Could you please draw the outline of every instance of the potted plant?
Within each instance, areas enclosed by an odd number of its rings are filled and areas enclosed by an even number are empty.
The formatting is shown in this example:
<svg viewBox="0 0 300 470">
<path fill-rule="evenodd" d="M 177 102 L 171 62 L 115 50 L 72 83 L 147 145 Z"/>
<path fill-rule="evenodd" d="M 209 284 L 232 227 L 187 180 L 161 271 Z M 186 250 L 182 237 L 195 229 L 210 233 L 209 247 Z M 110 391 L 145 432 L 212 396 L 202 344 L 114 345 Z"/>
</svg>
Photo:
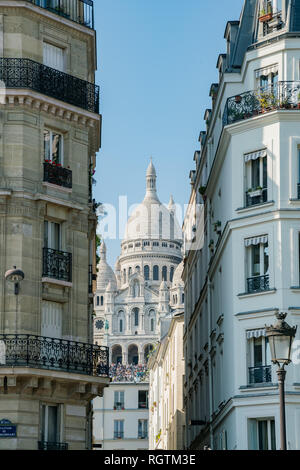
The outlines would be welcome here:
<svg viewBox="0 0 300 470">
<path fill-rule="evenodd" d="M 267 12 L 264 7 L 260 12 L 259 21 L 262 22 L 270 21 L 271 20 L 273 16 L 272 11 L 272 5 L 269 3 L 268 2 Z"/>
<path fill-rule="evenodd" d="M 262 195 L 262 188 L 263 187 L 259 186 L 255 188 L 250 188 L 248 189 L 248 193 L 250 197 L 257 197 Z"/>
</svg>

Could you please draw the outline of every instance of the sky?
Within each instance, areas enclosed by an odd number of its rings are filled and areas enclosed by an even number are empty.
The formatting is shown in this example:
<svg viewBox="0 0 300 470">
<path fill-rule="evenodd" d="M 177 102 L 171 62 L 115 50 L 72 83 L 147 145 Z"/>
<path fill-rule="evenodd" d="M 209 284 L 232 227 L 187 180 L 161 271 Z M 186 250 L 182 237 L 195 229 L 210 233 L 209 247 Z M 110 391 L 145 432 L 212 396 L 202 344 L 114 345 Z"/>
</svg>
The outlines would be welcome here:
<svg viewBox="0 0 300 470">
<path fill-rule="evenodd" d="M 94 191 L 94 198 L 105 205 L 113 205 L 118 213 L 119 196 L 128 196 L 128 206 L 142 202 L 145 192 L 145 174 L 151 155 L 156 168 L 158 194 L 161 202 L 167 204 L 172 194 L 176 203 L 183 205 L 188 203 L 190 192 L 189 171 L 195 168 L 193 158 L 195 150 L 199 150 L 198 136 L 201 130 L 205 130 L 204 111 L 212 106 L 209 91 L 211 83 L 219 81 L 216 66 L 218 55 L 226 51 L 224 33 L 227 21 L 239 19 L 244 0 L 126 0 L 94 0 L 95 28 L 97 32 L 97 63 L 96 82 L 100 87 L 100 112 L 102 116 L 102 145 L 97 157 Z M 113 268 L 120 251 L 119 231 L 117 226 L 117 239 L 106 239 L 108 262 Z"/>
</svg>

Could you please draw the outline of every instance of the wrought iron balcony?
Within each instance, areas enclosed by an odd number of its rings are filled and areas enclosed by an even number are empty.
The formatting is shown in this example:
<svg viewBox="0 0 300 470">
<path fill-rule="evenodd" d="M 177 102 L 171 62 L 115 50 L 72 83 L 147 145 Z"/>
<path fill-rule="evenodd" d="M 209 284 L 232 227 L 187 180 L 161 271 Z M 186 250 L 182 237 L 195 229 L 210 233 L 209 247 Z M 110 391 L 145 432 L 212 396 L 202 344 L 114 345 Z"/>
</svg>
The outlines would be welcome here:
<svg viewBox="0 0 300 470">
<path fill-rule="evenodd" d="M 246 192 L 246 207 L 248 207 L 260 204 L 267 202 L 267 188 L 263 188 L 261 191 L 257 191 L 257 193 L 261 193 L 256 195 L 256 191 L 252 194 L 248 192 Z"/>
<path fill-rule="evenodd" d="M 44 182 L 47 182 L 56 185 L 71 189 L 72 187 L 72 171 L 52 163 L 46 162 L 44 164 Z"/>
<path fill-rule="evenodd" d="M 115 402 L 114 405 L 114 410 L 124 410 L 125 406 L 124 407 L 124 403 L 120 402 Z"/>
<path fill-rule="evenodd" d="M 257 276 L 251 277 L 247 279 L 247 291 L 248 293 L 252 293 L 264 291 L 269 289 L 269 275 L 265 275 L 261 276 Z"/>
<path fill-rule="evenodd" d="M 56 250 L 49 248 L 43 248 L 43 277 L 47 277 L 52 278 L 59 280 L 70 282 L 72 281 L 72 254 L 65 252 Z"/>
<path fill-rule="evenodd" d="M 223 117 L 223 126 L 230 124 L 262 114 L 281 109 L 294 109 L 300 110 L 300 81 L 282 81 L 269 87 L 265 87 L 250 91 L 228 98 L 225 107 Z"/>
<path fill-rule="evenodd" d="M 6 88 L 28 88 L 56 99 L 84 109 L 94 113 L 99 113 L 99 87 L 94 84 L 65 73 L 29 59 L 23 58 L 0 58 L 0 78 L 4 83 Z"/>
<path fill-rule="evenodd" d="M 250 367 L 249 370 L 249 384 L 264 383 L 271 382 L 272 380 L 271 367 L 270 365 L 266 366 L 262 366 Z"/>
<path fill-rule="evenodd" d="M 119 432 L 115 431 L 114 434 L 114 439 L 123 439 L 124 437 L 124 432 L 122 431 L 123 432 Z"/>
<path fill-rule="evenodd" d="M 48 337 L 22 334 L 17 335 L 13 334 L 0 334 L 0 343 L 1 347 L 0 362 L 0 367 L 6 366 L 23 366 L 35 368 L 57 370 L 96 376 L 101 376 L 108 377 L 109 371 L 108 347 Z"/>
<path fill-rule="evenodd" d="M 38 441 L 38 450 L 64 450 L 62 451 L 68 450 L 68 444 L 66 443 L 56 442 Z"/>
<path fill-rule="evenodd" d="M 93 0 L 26 0 L 33 4 L 56 14 L 92 29 L 94 29 L 94 21 Z"/>
</svg>

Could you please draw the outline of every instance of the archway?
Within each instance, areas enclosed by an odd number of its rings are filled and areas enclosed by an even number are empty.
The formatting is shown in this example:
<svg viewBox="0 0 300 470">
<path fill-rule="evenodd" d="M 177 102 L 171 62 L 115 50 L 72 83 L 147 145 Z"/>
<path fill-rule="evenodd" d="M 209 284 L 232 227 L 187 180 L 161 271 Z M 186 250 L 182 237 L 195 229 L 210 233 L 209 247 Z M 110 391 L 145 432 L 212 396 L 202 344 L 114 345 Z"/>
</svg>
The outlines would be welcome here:
<svg viewBox="0 0 300 470">
<path fill-rule="evenodd" d="M 133 344 L 128 347 L 128 364 L 133 364 L 137 365 L 139 361 L 138 350 L 138 346 Z"/>
<path fill-rule="evenodd" d="M 119 345 L 114 345 L 112 348 L 112 363 L 116 364 L 118 363 L 122 364 L 122 347 Z"/>
</svg>

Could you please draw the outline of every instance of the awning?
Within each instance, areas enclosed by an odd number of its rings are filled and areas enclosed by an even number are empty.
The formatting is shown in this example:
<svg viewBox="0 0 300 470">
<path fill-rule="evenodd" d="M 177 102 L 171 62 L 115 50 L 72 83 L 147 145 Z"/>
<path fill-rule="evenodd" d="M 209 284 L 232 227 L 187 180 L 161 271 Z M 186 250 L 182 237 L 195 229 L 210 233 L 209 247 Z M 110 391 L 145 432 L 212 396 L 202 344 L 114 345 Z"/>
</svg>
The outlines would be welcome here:
<svg viewBox="0 0 300 470">
<path fill-rule="evenodd" d="M 263 337 L 266 336 L 266 330 L 264 329 L 257 329 L 255 330 L 251 330 L 246 332 L 246 335 L 247 339 Z"/>
<path fill-rule="evenodd" d="M 258 68 L 255 72 L 256 78 L 258 78 L 263 75 L 266 76 L 272 73 L 277 73 L 278 71 L 278 64 L 273 64 L 273 65 L 259 69 Z"/>
<path fill-rule="evenodd" d="M 247 162 L 251 160 L 255 160 L 259 158 L 263 158 L 267 156 L 267 151 L 268 150 L 264 149 L 262 150 L 261 150 L 249 153 L 244 155 L 245 162 Z"/>
<path fill-rule="evenodd" d="M 250 238 L 245 239 L 245 246 L 248 247 L 252 245 L 264 244 L 268 242 L 268 236 L 266 235 L 262 236 L 261 236 Z"/>
</svg>

